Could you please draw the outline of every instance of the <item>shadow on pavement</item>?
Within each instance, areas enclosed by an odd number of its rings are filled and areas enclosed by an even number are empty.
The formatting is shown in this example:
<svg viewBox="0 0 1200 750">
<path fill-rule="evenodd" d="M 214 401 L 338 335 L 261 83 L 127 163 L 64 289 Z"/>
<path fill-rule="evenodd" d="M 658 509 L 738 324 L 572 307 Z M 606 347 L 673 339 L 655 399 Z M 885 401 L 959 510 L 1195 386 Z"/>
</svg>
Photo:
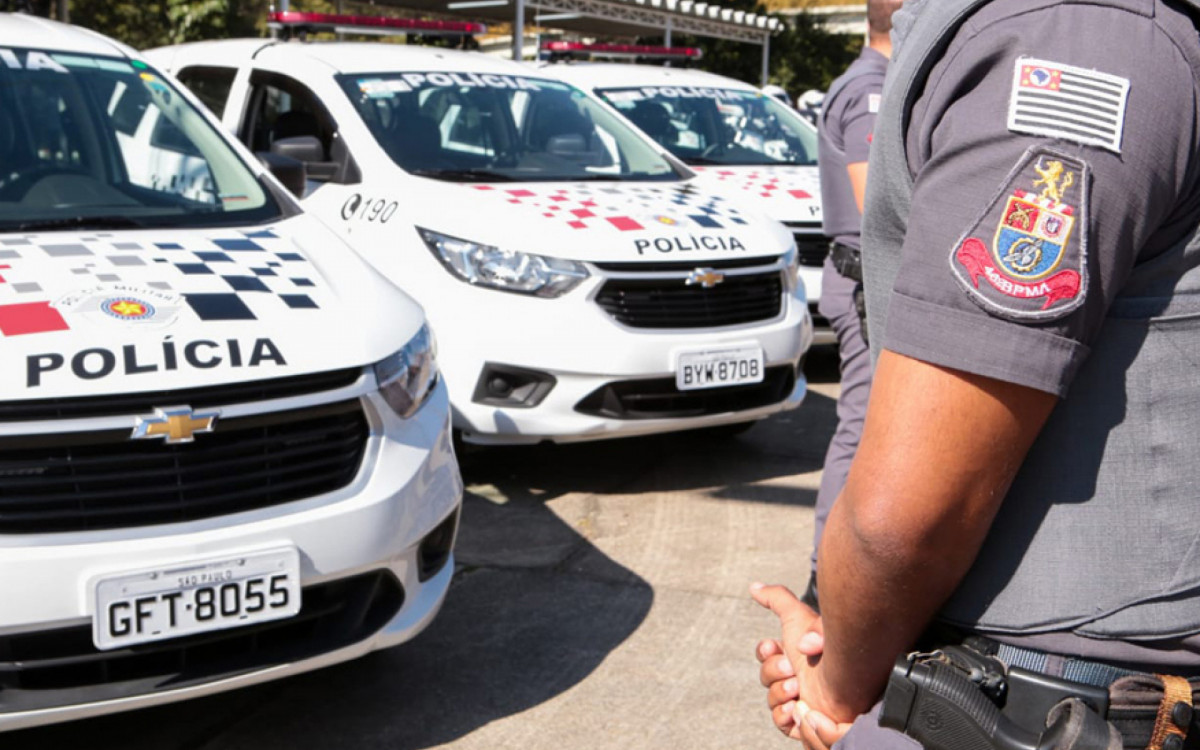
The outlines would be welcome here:
<svg viewBox="0 0 1200 750">
<path fill-rule="evenodd" d="M 0 747 L 11 750 L 83 747 L 114 750 L 355 749 L 415 750 L 451 742 L 494 720 L 532 708 L 580 682 L 637 629 L 649 611 L 655 594 L 645 581 L 596 550 L 583 536 L 559 519 L 545 504 L 529 497 L 503 506 L 470 493 L 465 497 L 457 572 L 444 608 L 429 628 L 412 642 L 347 663 L 265 685 L 193 701 L 66 724 L 0 735 Z M 588 559 L 587 572 L 562 572 L 572 559 Z"/>
<path fill-rule="evenodd" d="M 264 750 L 286 748 L 418 750 L 452 742 L 493 721 L 542 704 L 582 681 L 642 625 L 654 600 L 654 592 L 642 578 L 605 555 L 550 508 L 548 502 L 569 493 L 604 495 L 714 488 L 712 496 L 733 501 L 747 499 L 738 487 L 754 484 L 754 500 L 811 506 L 813 492 L 758 483 L 821 469 L 824 448 L 800 448 L 800 443 L 825 445 L 832 430 L 833 399 L 811 391 L 801 409 L 768 419 L 734 439 L 702 432 L 562 446 L 476 450 L 463 457 L 467 489 L 457 553 L 458 570 L 444 609 L 427 631 L 408 644 L 355 661 L 274 683 L 179 704 L 1 735 L 4 750 L 80 747 L 131 750 Z"/>
<path fill-rule="evenodd" d="M 459 457 L 469 489 L 497 503 L 526 502 L 542 503 L 571 492 L 601 494 L 688 490 L 718 486 L 726 488 L 719 496 L 737 499 L 736 487 L 821 470 L 825 451 L 836 424 L 835 399 L 810 389 L 800 408 L 762 420 L 742 434 L 732 435 L 705 429 L 651 436 L 559 445 L 555 444 L 515 447 L 469 448 Z"/>
</svg>

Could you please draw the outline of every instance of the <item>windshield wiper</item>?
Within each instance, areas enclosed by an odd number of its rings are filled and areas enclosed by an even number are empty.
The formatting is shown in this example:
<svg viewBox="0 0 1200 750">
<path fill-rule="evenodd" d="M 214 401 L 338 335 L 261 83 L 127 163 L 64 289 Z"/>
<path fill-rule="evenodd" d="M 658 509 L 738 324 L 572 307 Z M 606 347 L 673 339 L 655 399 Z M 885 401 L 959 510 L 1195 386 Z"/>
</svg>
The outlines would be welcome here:
<svg viewBox="0 0 1200 750">
<path fill-rule="evenodd" d="M 514 177 L 505 174 L 484 169 L 420 169 L 411 171 L 414 175 L 454 181 L 483 181 L 506 182 L 517 181 Z"/>
<path fill-rule="evenodd" d="M 145 227 L 143 223 L 128 217 L 108 216 L 76 216 L 58 219 L 49 219 L 23 222 L 12 227 L 10 231 L 36 231 L 74 228 L 85 229 L 106 229 L 113 228 L 117 229 L 140 228 Z"/>
</svg>

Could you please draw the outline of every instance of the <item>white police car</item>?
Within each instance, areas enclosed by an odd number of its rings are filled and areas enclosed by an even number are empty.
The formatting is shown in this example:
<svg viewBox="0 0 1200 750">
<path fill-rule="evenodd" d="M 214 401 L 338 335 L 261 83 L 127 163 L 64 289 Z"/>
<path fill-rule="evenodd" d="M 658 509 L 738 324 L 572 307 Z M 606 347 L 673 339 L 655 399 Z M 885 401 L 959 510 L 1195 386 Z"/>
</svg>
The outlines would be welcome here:
<svg viewBox="0 0 1200 750">
<path fill-rule="evenodd" d="M 293 201 L 199 106 L 127 48 L 89 32 L 27 16 L 0 14 L 0 731 L 186 699 L 309 670 L 410 639 L 435 617 L 448 587 L 462 485 L 451 447 L 447 390 L 437 379 L 432 340 L 420 309 Z"/>
<path fill-rule="evenodd" d="M 793 109 L 751 85 L 730 78 L 692 69 L 633 64 L 576 62 L 542 64 L 538 70 L 598 96 L 695 171 L 704 189 L 731 199 L 740 199 L 789 227 L 796 237 L 800 270 L 816 326 L 816 343 L 835 343 L 829 324 L 817 315 L 816 306 L 821 287 L 821 268 L 828 251 L 828 241 L 822 233 L 822 213 L 817 160 L 817 130 Z M 567 42 L 549 42 L 544 47 L 554 54 L 588 54 L 597 46 Z M 686 56 L 687 48 L 660 51 L 658 57 Z M 639 56 L 655 56 L 652 48 Z"/>
<path fill-rule="evenodd" d="M 421 302 L 437 332 L 457 429 L 472 443 L 510 443 L 581 440 L 747 422 L 799 404 L 806 388 L 799 364 L 812 336 L 803 290 L 795 285 L 793 238 L 783 226 L 698 187 L 691 174 L 591 97 L 517 63 L 445 49 L 387 44 L 242 40 L 205 42 L 151 51 L 148 55 L 193 88 L 252 149 L 307 161 L 310 184 L 304 204 L 361 246 L 372 263 Z M 292 12 L 274 18 L 312 28 L 345 28 L 353 19 Z M 374 31 L 390 23 L 403 30 L 414 22 L 374 20 Z"/>
</svg>

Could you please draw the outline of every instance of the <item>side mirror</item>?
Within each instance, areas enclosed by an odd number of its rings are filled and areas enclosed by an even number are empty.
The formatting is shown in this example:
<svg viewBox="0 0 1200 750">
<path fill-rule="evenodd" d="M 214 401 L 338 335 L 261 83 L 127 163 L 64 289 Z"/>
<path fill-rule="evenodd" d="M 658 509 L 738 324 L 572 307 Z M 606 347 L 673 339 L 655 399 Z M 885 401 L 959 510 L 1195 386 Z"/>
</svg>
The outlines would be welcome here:
<svg viewBox="0 0 1200 750">
<path fill-rule="evenodd" d="M 292 157 L 270 152 L 258 152 L 256 155 L 261 163 L 266 167 L 268 171 L 280 181 L 286 189 L 298 198 L 304 198 L 307 186 L 307 170 L 304 162 Z"/>
<path fill-rule="evenodd" d="M 270 151 L 274 155 L 284 156 L 304 163 L 315 162 L 322 162 L 324 158 L 324 149 L 318 137 L 309 135 L 297 136 L 277 139 L 271 144 Z"/>
<path fill-rule="evenodd" d="M 325 150 L 319 138 L 311 135 L 304 135 L 277 139 L 271 144 L 271 153 L 291 158 L 306 164 L 307 178 L 323 182 L 333 180 L 338 174 L 338 164 L 334 162 L 325 160 Z"/>
</svg>

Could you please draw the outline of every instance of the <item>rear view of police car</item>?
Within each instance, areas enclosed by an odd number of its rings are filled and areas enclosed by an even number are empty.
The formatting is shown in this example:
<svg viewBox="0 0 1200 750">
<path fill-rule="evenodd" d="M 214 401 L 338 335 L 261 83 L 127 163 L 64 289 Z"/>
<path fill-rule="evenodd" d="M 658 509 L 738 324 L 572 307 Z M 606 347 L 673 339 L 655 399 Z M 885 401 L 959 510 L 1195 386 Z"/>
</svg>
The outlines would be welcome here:
<svg viewBox="0 0 1200 750">
<path fill-rule="evenodd" d="M 446 388 L 438 382 L 432 339 L 418 307 L 366 265 L 323 225 L 303 213 L 202 110 L 129 50 L 94 34 L 28 16 L 0 16 L 0 473 L 0 731 L 133 708 L 239 687 L 340 661 L 411 638 L 434 617 L 448 588 L 461 485 L 450 444 Z"/>
<path fill-rule="evenodd" d="M 151 58 L 215 101 L 225 124 L 255 150 L 306 160 L 310 182 L 303 203 L 356 243 L 378 269 L 421 302 L 437 332 L 457 428 L 469 442 L 490 443 L 584 440 L 746 423 L 799 404 L 806 387 L 798 364 L 812 337 L 807 308 L 795 281 L 793 239 L 784 227 L 733 201 L 697 188 L 694 178 L 602 104 L 578 90 L 513 62 L 439 48 L 370 43 L 241 40 L 200 43 L 152 51 Z M 354 20 L 291 13 L 319 29 Z"/>
<path fill-rule="evenodd" d="M 751 85 L 726 77 L 692 69 L 620 63 L 557 62 L 541 66 L 539 70 L 597 95 L 696 172 L 703 188 L 731 199 L 740 199 L 791 228 L 796 239 L 800 271 L 816 326 L 815 343 L 833 343 L 835 339 L 827 322 L 817 316 L 822 264 L 828 252 L 828 240 L 823 236 L 815 128 L 790 107 Z M 589 45 L 571 42 L 549 42 L 543 47 L 556 56 L 587 55 L 598 46 L 607 55 L 612 45 Z M 662 48 L 658 54 L 669 57 L 688 57 L 690 48 Z"/>
</svg>

